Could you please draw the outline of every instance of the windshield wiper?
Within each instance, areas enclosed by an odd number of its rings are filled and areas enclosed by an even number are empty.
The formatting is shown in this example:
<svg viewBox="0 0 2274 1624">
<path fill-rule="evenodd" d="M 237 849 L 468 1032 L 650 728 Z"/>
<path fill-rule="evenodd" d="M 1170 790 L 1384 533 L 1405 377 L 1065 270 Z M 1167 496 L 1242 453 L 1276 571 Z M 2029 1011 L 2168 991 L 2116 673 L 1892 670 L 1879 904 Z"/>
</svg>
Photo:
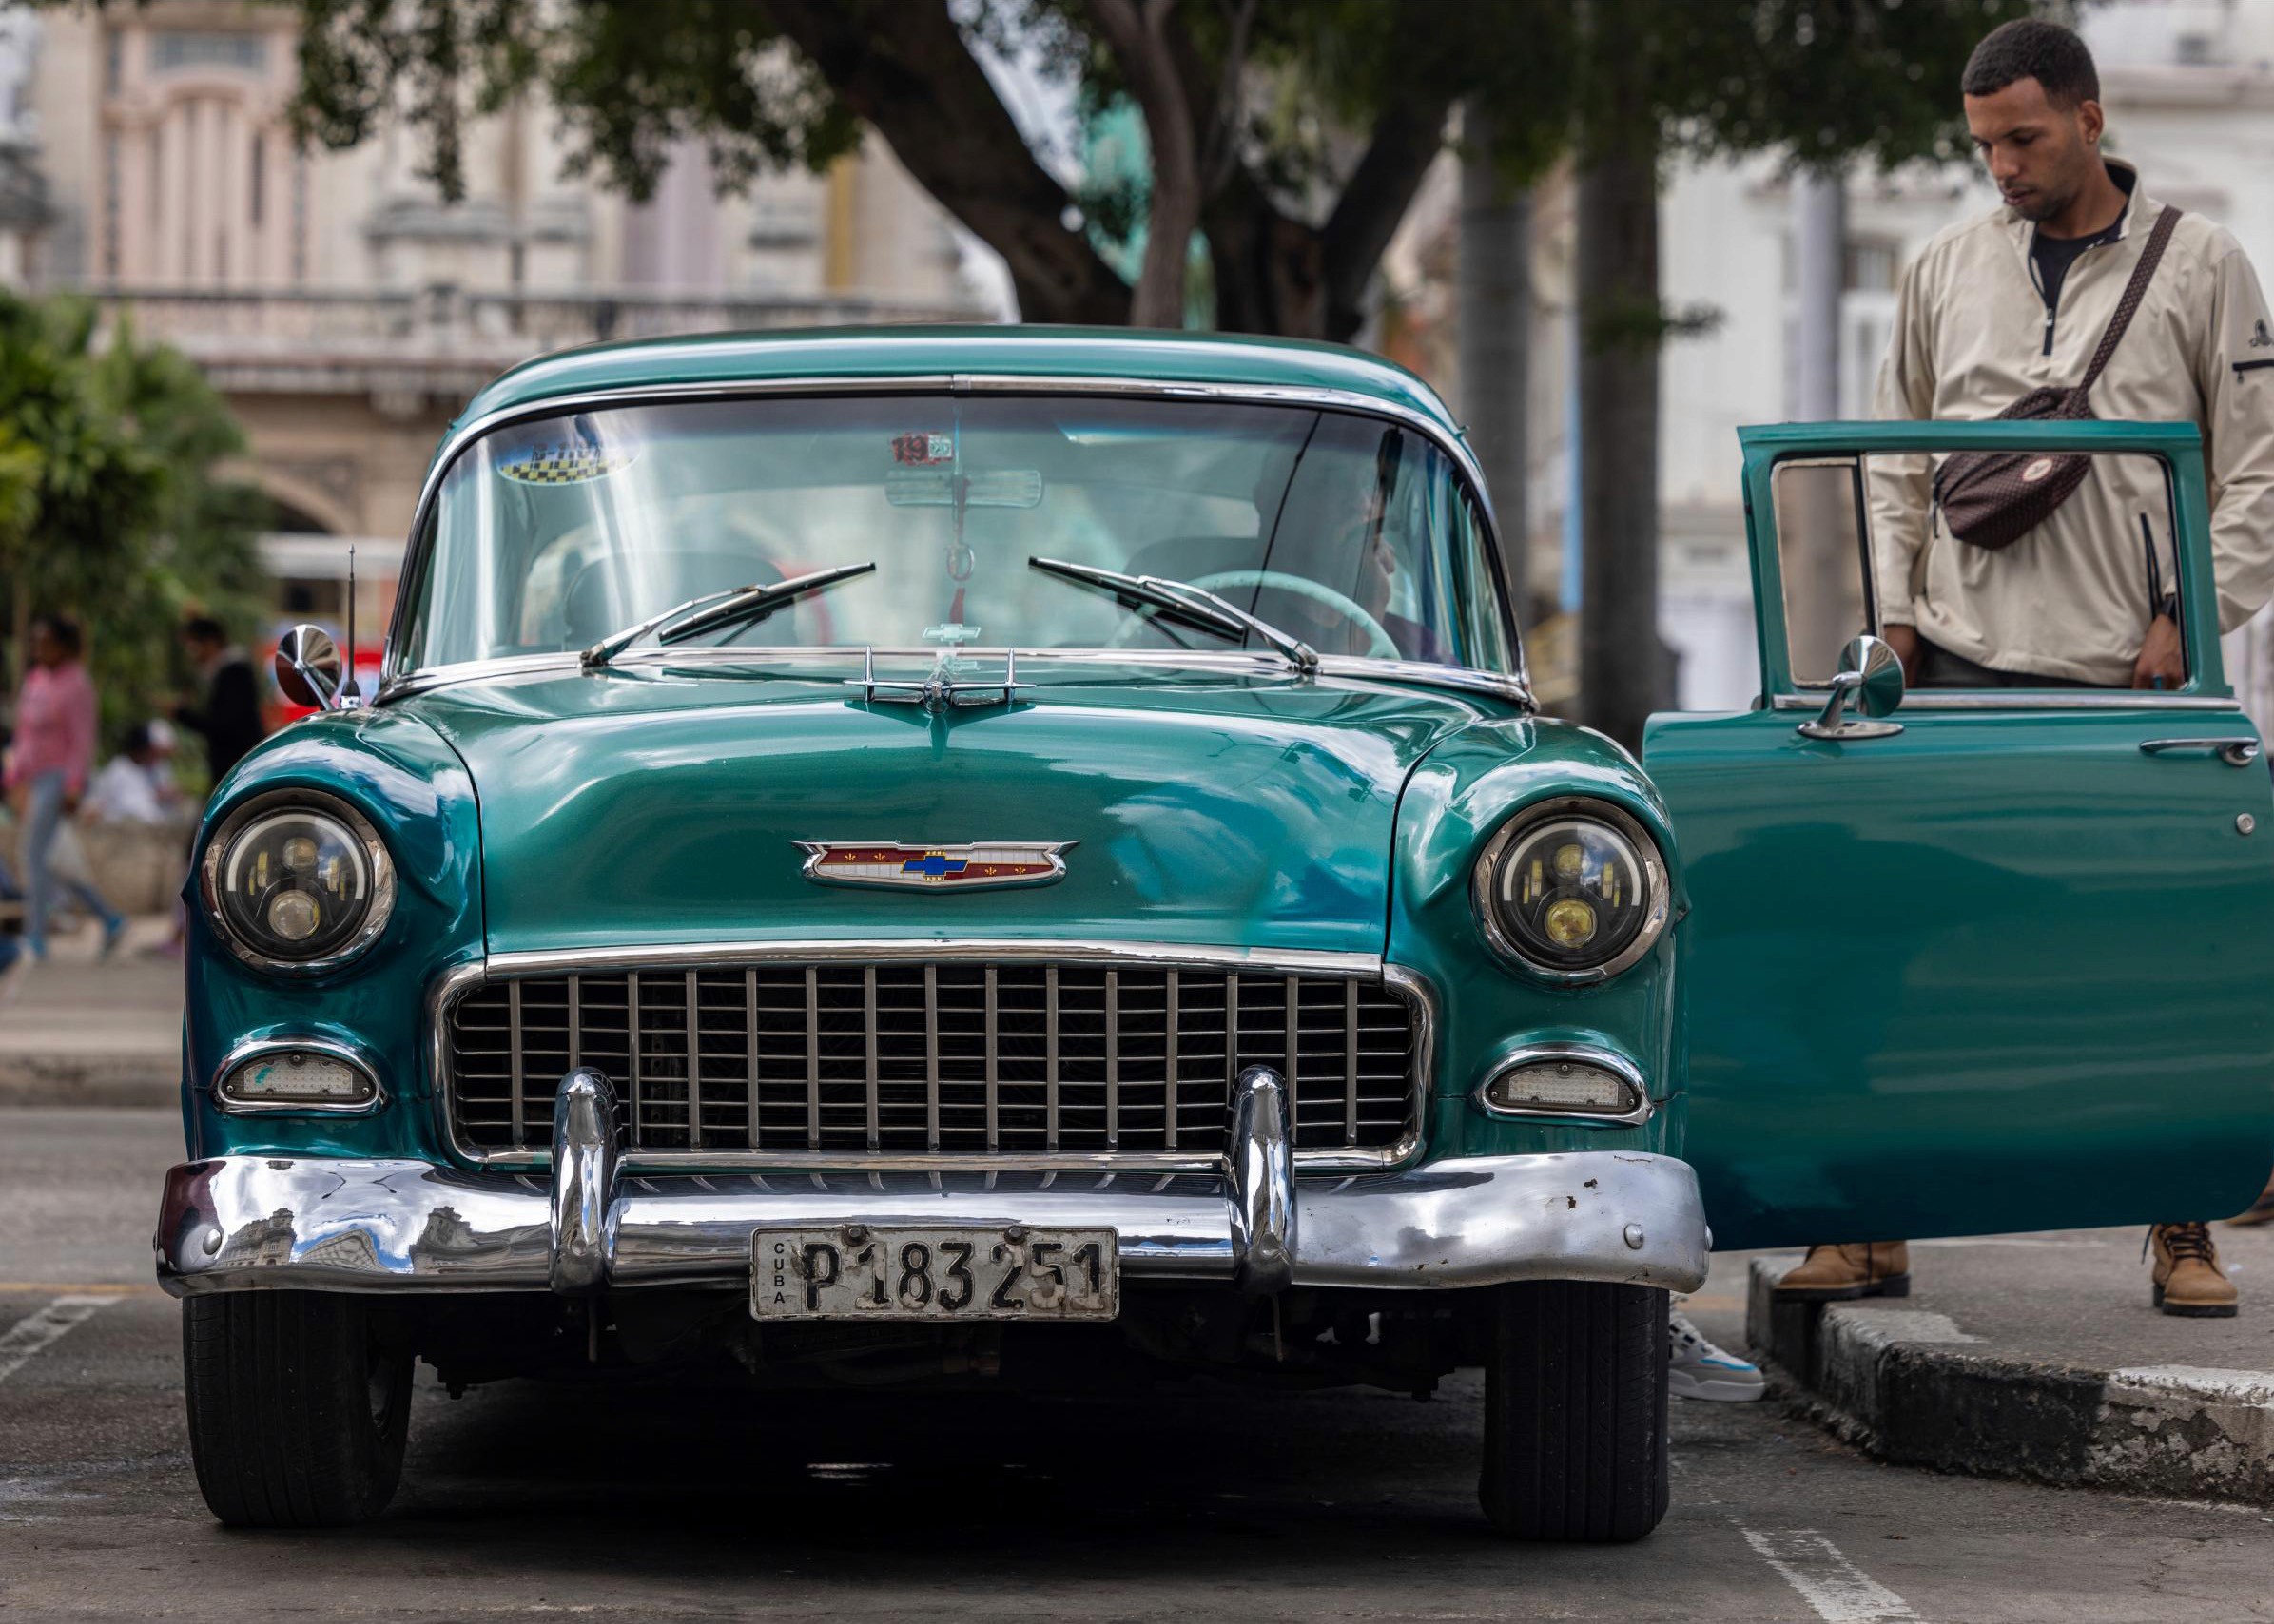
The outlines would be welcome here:
<svg viewBox="0 0 2274 1624">
<path fill-rule="evenodd" d="M 579 664 L 588 670 L 605 667 L 629 646 L 660 628 L 658 643 L 674 644 L 729 625 L 756 623 L 797 596 L 876 570 L 873 561 L 809 571 L 770 584 L 757 584 L 708 593 L 687 601 L 637 624 L 611 634 L 582 651 Z"/>
<path fill-rule="evenodd" d="M 1183 622 L 1239 642 L 1253 632 L 1297 671 L 1309 676 L 1319 668 L 1319 654 L 1308 645 L 1207 589 L 1164 577 L 1133 575 L 1098 567 L 1032 556 L 1030 567 L 1077 582 L 1110 590 L 1119 598 L 1166 609 Z"/>
</svg>

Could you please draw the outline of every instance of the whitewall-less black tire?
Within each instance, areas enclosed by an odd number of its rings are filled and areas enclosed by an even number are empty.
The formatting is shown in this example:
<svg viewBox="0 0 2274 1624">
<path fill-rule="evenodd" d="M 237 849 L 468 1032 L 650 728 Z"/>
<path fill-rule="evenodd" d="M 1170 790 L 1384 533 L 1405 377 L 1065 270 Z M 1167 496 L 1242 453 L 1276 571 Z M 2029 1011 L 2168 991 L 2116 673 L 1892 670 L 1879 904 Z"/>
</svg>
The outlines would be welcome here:
<svg viewBox="0 0 2274 1624">
<path fill-rule="evenodd" d="M 1479 1499 L 1496 1529 L 1510 1538 L 1540 1541 L 1619 1542 L 1642 1538 L 1661 1521 L 1669 1503 L 1667 1292 L 1643 1286 L 1571 1282 L 1532 1282 L 1495 1287 L 1487 1359 L 1486 1437 Z"/>
<path fill-rule="evenodd" d="M 185 1381 L 192 1455 L 199 1485 L 211 1512 L 226 1525 L 255 1527 L 335 1527 L 365 1520 L 384 1509 L 397 1488 L 404 1452 L 411 1395 L 412 1355 L 398 1334 L 389 1306 L 352 1295 L 297 1290 L 263 1290 L 192 1297 L 184 1303 Z"/>
</svg>

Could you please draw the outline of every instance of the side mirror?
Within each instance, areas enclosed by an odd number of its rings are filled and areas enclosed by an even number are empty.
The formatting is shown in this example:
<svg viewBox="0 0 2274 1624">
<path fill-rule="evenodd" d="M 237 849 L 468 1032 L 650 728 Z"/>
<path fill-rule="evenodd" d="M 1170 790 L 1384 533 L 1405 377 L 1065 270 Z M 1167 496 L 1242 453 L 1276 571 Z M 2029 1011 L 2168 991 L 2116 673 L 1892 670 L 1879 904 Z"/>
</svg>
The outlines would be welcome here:
<svg viewBox="0 0 2274 1624">
<path fill-rule="evenodd" d="M 288 629 L 279 641 L 273 668 L 281 690 L 295 704 L 323 709 L 338 707 L 343 675 L 343 662 L 338 648 L 329 634 L 318 627 L 301 623 Z"/>
<path fill-rule="evenodd" d="M 1798 726 L 1798 731 L 1804 737 L 1820 740 L 1854 741 L 1892 736 L 1902 731 L 1901 725 L 1881 720 L 1898 708 L 1907 691 L 1902 665 L 1890 645 L 1868 633 L 1853 639 L 1843 650 L 1838 672 L 1832 681 L 1826 704 L 1818 717 Z M 1848 719 L 1843 714 L 1852 697 L 1862 717 L 1874 720 Z"/>
</svg>

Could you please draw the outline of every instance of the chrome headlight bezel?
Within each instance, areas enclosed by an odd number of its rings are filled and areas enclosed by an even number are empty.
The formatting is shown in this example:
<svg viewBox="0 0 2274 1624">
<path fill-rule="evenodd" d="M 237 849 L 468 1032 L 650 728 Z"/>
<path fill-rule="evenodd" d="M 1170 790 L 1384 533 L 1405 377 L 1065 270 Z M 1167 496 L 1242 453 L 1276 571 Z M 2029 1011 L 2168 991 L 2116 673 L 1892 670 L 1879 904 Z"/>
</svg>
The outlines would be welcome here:
<svg viewBox="0 0 2274 1624">
<path fill-rule="evenodd" d="M 1626 971 L 1650 952 L 1664 933 L 1670 915 L 1670 886 L 1666 863 L 1655 838 L 1637 819 L 1614 803 L 1592 797 L 1567 795 L 1531 803 L 1506 819 L 1481 851 L 1472 870 L 1471 903 L 1482 934 L 1496 955 L 1505 962 L 1536 978 L 1565 987 L 1600 984 Z M 1518 842 L 1544 822 L 1569 820 L 1595 822 L 1631 848 L 1643 882 L 1642 922 L 1634 937 L 1604 962 L 1579 967 L 1556 965 L 1534 956 L 1503 918 L 1497 891 L 1504 864 Z"/>
<path fill-rule="evenodd" d="M 205 916 L 220 939 L 240 961 L 269 974 L 301 977 L 321 975 L 347 964 L 368 951 L 391 919 L 398 884 L 391 855 L 375 827 L 357 808 L 336 796 L 313 789 L 282 788 L 257 795 L 230 811 L 209 837 L 199 862 L 199 890 Z M 360 920 L 345 938 L 318 957 L 301 958 L 281 955 L 249 938 L 230 917 L 222 893 L 222 878 L 234 845 L 252 826 L 275 815 L 293 812 L 333 823 L 360 857 L 367 875 L 368 901 Z"/>
</svg>

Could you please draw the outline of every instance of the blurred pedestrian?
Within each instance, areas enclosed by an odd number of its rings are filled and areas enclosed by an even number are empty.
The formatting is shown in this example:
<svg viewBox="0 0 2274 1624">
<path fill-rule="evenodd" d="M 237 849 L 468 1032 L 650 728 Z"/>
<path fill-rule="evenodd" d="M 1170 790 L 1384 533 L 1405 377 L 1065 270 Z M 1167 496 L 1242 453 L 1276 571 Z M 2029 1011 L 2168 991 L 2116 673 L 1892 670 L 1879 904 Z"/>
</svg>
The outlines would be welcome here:
<svg viewBox="0 0 2274 1624">
<path fill-rule="evenodd" d="M 2005 206 L 1937 235 L 1905 272 L 1876 396 L 1882 418 L 1982 419 L 2089 384 L 2090 409 L 2018 415 L 2189 421 L 2201 430 L 2214 503 L 2210 525 L 2218 623 L 2227 630 L 2251 618 L 2274 590 L 2274 328 L 2252 265 L 2229 231 L 2150 200 L 2134 167 L 2104 156 L 2099 80 L 2089 50 L 2073 31 L 2042 19 L 2016 19 L 1990 32 L 1972 54 L 1962 80 L 1965 119 Z M 2145 495 L 2126 489 L 2124 470 L 2095 463 L 2082 482 L 2034 507 L 2015 505 L 2059 460 L 2038 456 L 2008 480 L 1993 463 L 1888 458 L 1874 467 L 1873 541 L 1884 634 L 1916 686 L 1995 690 L 2015 687 L 2179 688 L 2187 680 L 2175 573 L 2160 570 Z M 2151 1300 L 2167 1315 L 2231 1317 L 2239 1302 L 2204 1221 L 2154 1225 L 2143 1251 L 2152 1251 Z M 1816 1246 L 1777 1294 L 1809 1302 L 1908 1294 L 1911 1273 L 1904 1241 Z M 2017 512 L 2034 517 L 2024 535 L 2007 533 Z"/>
<path fill-rule="evenodd" d="M 174 745 L 172 729 L 163 720 L 137 724 L 128 730 L 122 752 L 110 759 L 93 778 L 81 806 L 82 817 L 99 822 L 162 825 L 169 822 L 179 794 L 172 782 L 170 763 Z"/>
<path fill-rule="evenodd" d="M 220 621 L 201 615 L 186 622 L 183 631 L 183 644 L 199 674 L 201 693 L 175 706 L 175 720 L 204 739 L 211 784 L 217 787 L 229 770 L 265 736 L 255 667 L 243 648 L 231 643 Z"/>
<path fill-rule="evenodd" d="M 34 962 L 47 958 L 47 920 L 59 890 L 68 890 L 102 922 L 101 953 L 107 958 L 115 949 L 126 923 L 99 895 L 80 860 L 68 879 L 57 874 L 51 860 L 63 818 L 79 804 L 87 783 L 95 744 L 96 695 L 81 659 L 83 641 L 77 623 L 65 616 L 46 616 L 32 623 L 29 650 L 33 667 L 26 674 L 18 698 L 15 737 L 4 780 L 21 830 L 26 896 L 24 941 Z"/>
</svg>

